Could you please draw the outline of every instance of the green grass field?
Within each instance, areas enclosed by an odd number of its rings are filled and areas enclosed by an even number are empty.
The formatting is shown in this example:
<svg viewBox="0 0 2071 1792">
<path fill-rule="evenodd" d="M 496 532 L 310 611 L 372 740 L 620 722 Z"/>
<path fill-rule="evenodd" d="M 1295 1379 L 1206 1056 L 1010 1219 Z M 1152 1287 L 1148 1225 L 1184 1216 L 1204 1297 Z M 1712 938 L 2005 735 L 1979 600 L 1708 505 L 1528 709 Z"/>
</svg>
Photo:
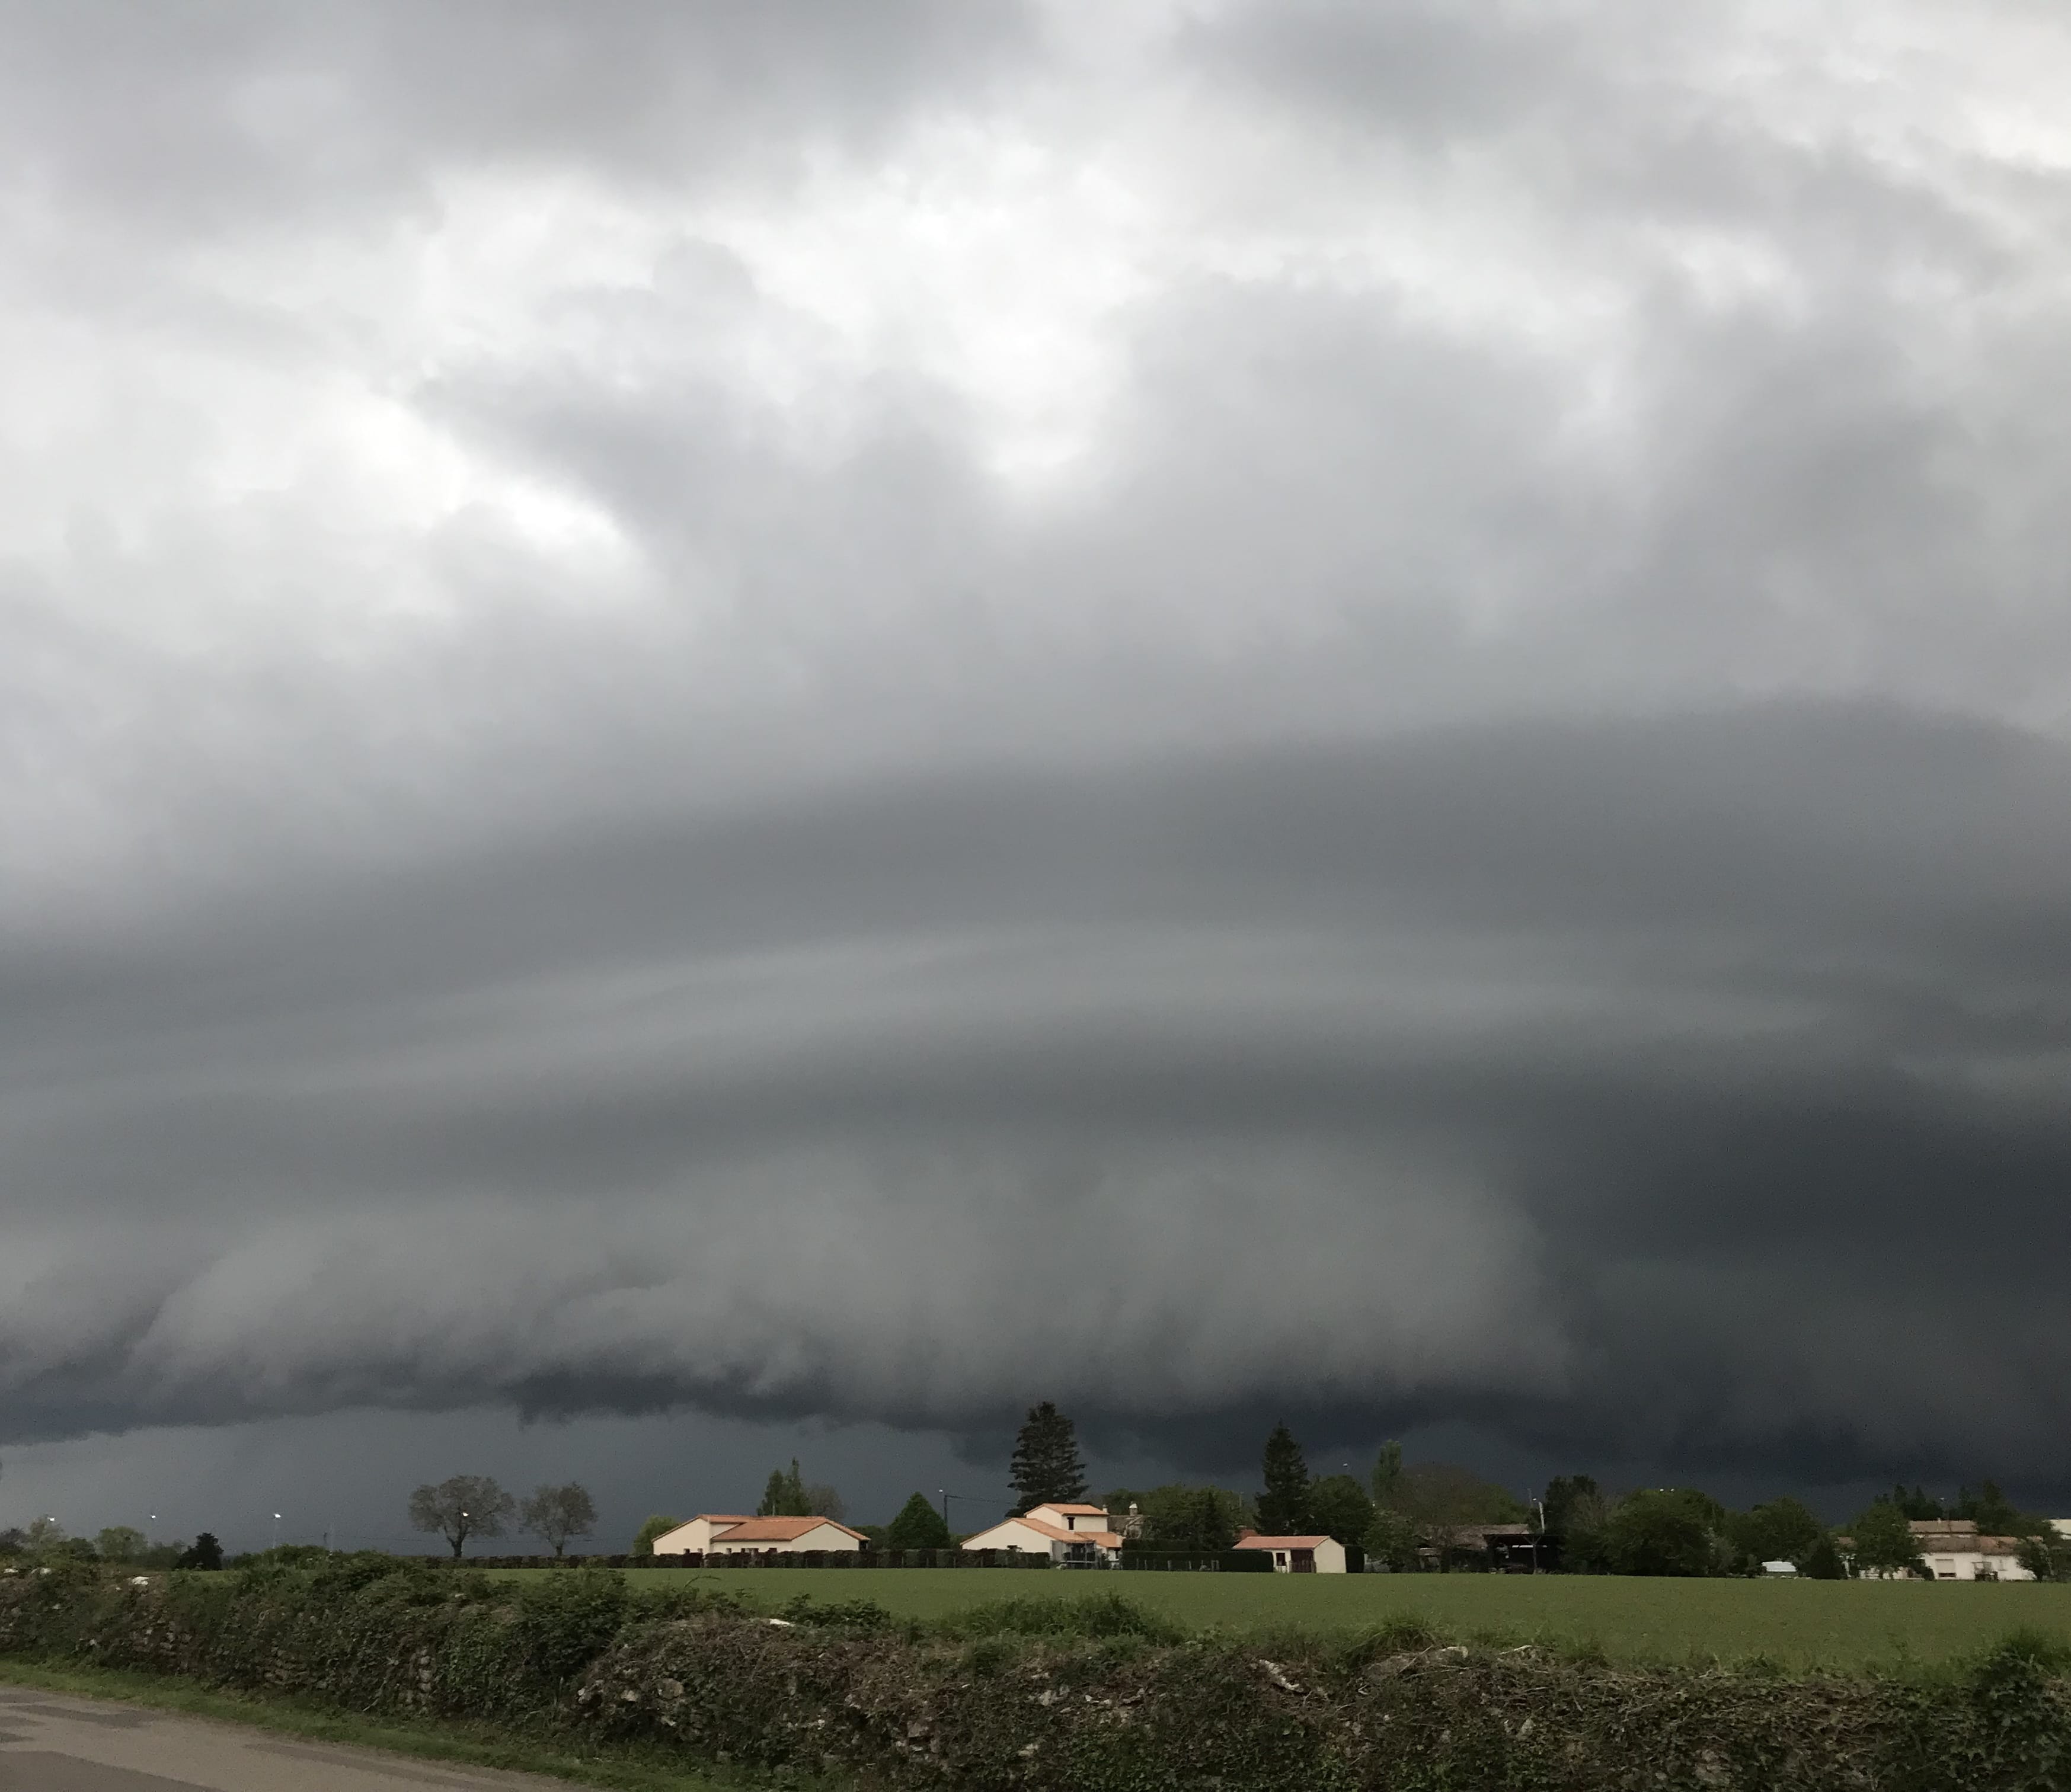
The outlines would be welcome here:
<svg viewBox="0 0 2071 1792">
<path fill-rule="evenodd" d="M 1765 1658 L 1788 1670 L 1934 1664 L 1981 1649 L 2016 1628 L 2029 1627 L 2071 1639 L 2071 1585 L 1650 1579 L 1606 1577 L 1459 1575 L 1290 1576 L 1126 1572 L 1084 1573 L 974 1569 L 755 1569 L 639 1571 L 628 1577 L 636 1589 L 697 1581 L 730 1590 L 758 1608 L 774 1610 L 802 1593 L 818 1601 L 873 1600 L 898 1616 L 930 1618 L 1004 1597 L 1065 1597 L 1113 1591 L 1187 1628 L 1265 1634 L 1296 1630 L 1347 1635 L 1404 1616 L 1419 1618 L 1450 1636 L 1598 1647 L 1614 1660 L 1678 1662 Z"/>
</svg>

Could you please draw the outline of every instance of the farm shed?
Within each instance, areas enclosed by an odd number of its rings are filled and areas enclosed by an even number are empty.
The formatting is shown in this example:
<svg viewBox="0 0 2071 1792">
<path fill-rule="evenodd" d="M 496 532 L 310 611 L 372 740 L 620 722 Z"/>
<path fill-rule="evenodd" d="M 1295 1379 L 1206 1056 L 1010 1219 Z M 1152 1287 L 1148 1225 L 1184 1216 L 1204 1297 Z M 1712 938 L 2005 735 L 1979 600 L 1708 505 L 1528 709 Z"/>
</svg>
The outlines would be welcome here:
<svg viewBox="0 0 2071 1792">
<path fill-rule="evenodd" d="M 1327 1536 L 1273 1536 L 1249 1533 L 1239 1538 L 1234 1546 L 1236 1550 L 1270 1552 L 1275 1572 L 1341 1573 L 1347 1572 L 1346 1552 L 1343 1545 Z"/>
</svg>

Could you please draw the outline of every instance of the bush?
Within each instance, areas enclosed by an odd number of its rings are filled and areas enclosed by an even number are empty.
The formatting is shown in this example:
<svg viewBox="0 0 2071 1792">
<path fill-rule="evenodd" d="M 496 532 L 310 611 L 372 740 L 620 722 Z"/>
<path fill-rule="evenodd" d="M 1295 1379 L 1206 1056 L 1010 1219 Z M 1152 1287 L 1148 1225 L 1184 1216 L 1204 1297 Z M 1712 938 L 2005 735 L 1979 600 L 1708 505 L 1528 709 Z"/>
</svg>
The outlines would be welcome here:
<svg viewBox="0 0 2071 1792">
<path fill-rule="evenodd" d="M 544 1577 L 519 1588 L 511 1627 L 525 1649 L 527 1669 L 543 1679 L 559 1685 L 601 1654 L 624 1626 L 630 1599 L 622 1576 L 606 1569 L 582 1569 L 571 1573 Z"/>
<path fill-rule="evenodd" d="M 1713 1564 L 1713 1532 L 1702 1499 L 1679 1489 L 1638 1491 L 1627 1497 L 1614 1510 L 1606 1527 L 1605 1550 L 1610 1567 L 1617 1573 L 1632 1575 L 1693 1577 L 1710 1573 Z"/>
<path fill-rule="evenodd" d="M 975 1636 L 1009 1634 L 1028 1636 L 1093 1638 L 1138 1637 L 1168 1642 L 1178 1642 L 1184 1634 L 1169 1621 L 1151 1614 L 1118 1593 L 1109 1591 L 1077 1599 L 1012 1597 L 974 1606 L 939 1621 L 938 1628 L 949 1634 Z"/>
<path fill-rule="evenodd" d="M 617 1573 L 576 1569 L 522 1588 L 426 1563 L 356 1556 L 302 1570 L 272 1563 L 234 1573 L 178 1573 L 135 1587 L 117 1572 L 80 1561 L 0 1578 L 0 1654 L 189 1675 L 219 1686 L 322 1700 L 359 1712 L 459 1716 L 566 1737 L 584 1753 L 617 1743 L 678 1751 L 687 1763 L 722 1761 L 783 1782 L 851 1777 L 891 1792 L 954 1786 L 979 1792 L 1122 1792 L 1212 1783 L 1228 1792 L 1503 1787 L 1516 1792 L 1679 1787 L 1720 1792 L 1935 1792 L 1950 1787 L 2062 1792 L 2071 1763 L 2071 1658 L 2057 1639 L 2016 1635 L 1958 1672 L 1919 1679 L 1614 1669 L 1601 1662 L 1447 1645 L 1417 1621 L 1400 1621 L 1347 1646 L 1297 1636 L 1263 1655 L 1255 1642 L 1178 1635 L 1111 1591 L 1077 1600 L 1007 1600 L 937 1626 L 888 1625 L 863 1601 L 773 1623 L 704 1585 L 631 1593 Z"/>
<path fill-rule="evenodd" d="M 670 1515 L 657 1514 L 650 1516 L 642 1523 L 633 1542 L 631 1553 L 637 1556 L 651 1557 L 654 1554 L 654 1544 L 658 1538 L 680 1527 L 684 1521 Z"/>
</svg>

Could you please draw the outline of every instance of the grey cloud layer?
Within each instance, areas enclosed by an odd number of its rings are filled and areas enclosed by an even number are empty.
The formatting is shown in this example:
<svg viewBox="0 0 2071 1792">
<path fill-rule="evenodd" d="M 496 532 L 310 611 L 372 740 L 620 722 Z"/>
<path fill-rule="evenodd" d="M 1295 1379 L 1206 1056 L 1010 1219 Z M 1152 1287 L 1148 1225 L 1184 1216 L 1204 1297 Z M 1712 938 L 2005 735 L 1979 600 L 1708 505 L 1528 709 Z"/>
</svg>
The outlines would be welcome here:
<svg viewBox="0 0 2071 1792">
<path fill-rule="evenodd" d="M 37 1043 L 10 1053 L 5 1176 L 15 1199 L 6 1360 L 17 1429 L 503 1396 L 551 1409 L 692 1400 L 727 1410 L 988 1426 L 1040 1381 L 1094 1417 L 1144 1430 L 1278 1399 L 1351 1426 L 1467 1413 L 1526 1437 L 1712 1463 L 1816 1451 L 1828 1471 L 1961 1468 L 1966 1450 L 2046 1474 L 2066 1363 L 2051 1330 L 2071 1137 L 2062 1121 L 2071 792 L 2057 747 L 1889 711 L 1784 711 L 1642 725 L 1474 733 L 1107 780 L 982 781 L 519 857 L 464 876 L 197 937 L 186 966 L 78 974 L 45 965 Z M 1919 1246 L 1953 1227 L 1977 1244 L 1951 1261 Z"/>
<path fill-rule="evenodd" d="M 0 347 L 24 428 L 0 438 L 0 1420 L 18 1437 L 391 1403 L 817 1413 L 987 1432 L 1036 1392 L 1178 1448 L 1283 1408 L 1325 1435 L 1463 1417 L 1577 1458 L 2061 1479 L 2064 1090 L 2071 850 L 2061 175 L 2028 131 L 2061 39 L 2017 6 L 1983 9 L 1929 87 L 1866 6 L 1843 47 L 1890 79 L 1853 84 L 1819 34 L 1762 7 L 1578 7 L 1552 28 L 1499 6 L 967 7 L 691 6 L 1 9 L 10 264 Z M 1072 450 L 1040 478 L 1011 470 L 1051 396 Z M 1007 215 L 1036 249 L 936 260 Z"/>
<path fill-rule="evenodd" d="M 898 126 L 912 108 L 978 98 L 989 77 L 1027 63 L 1040 47 L 1032 19 L 1014 2 L 979 9 L 913 0 L 857 9 L 811 0 L 748 5 L 732 0 L 602 0 L 579 11 L 543 0 L 499 5 L 461 0 L 430 8 L 380 0 L 364 6 L 207 5 L 178 14 L 125 0 L 55 7 L 14 0 L 0 12 L 9 43 L 7 136 L 39 179 L 68 200 L 116 209 L 150 231 L 234 227 L 254 214 L 306 225 L 329 211 L 350 217 L 369 204 L 424 202 L 427 180 L 441 167 L 475 162 L 590 166 L 624 178 L 673 186 L 745 172 L 789 177 L 798 151 L 815 140 L 860 146 Z"/>
</svg>

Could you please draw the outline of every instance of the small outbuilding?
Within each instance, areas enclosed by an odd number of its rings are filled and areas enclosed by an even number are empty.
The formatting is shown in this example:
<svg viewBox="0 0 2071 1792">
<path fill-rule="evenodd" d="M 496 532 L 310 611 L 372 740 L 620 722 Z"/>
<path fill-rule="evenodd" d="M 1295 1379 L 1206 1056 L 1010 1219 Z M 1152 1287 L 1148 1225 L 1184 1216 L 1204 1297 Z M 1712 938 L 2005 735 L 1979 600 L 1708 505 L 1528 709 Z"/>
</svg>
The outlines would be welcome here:
<svg viewBox="0 0 2071 1792">
<path fill-rule="evenodd" d="M 1327 1536 L 1268 1536 L 1249 1532 L 1236 1540 L 1235 1549 L 1270 1552 L 1274 1572 L 1301 1573 L 1314 1573 L 1343 1574 L 1348 1571 L 1344 1546 Z"/>
</svg>

